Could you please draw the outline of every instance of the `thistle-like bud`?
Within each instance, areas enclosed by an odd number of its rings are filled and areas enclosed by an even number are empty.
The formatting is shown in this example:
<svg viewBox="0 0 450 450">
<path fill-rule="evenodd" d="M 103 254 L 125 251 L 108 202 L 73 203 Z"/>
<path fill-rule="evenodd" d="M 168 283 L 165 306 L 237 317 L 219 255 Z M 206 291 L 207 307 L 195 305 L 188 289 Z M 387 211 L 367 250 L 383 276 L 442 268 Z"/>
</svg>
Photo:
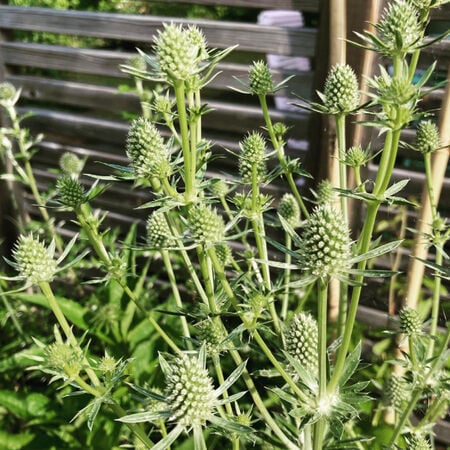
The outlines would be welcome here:
<svg viewBox="0 0 450 450">
<path fill-rule="evenodd" d="M 400 327 L 401 332 L 410 337 L 416 336 L 422 333 L 422 321 L 417 311 L 409 307 L 406 306 L 401 309 L 399 313 Z"/>
<path fill-rule="evenodd" d="M 126 151 L 128 157 L 135 172 L 138 177 L 147 179 L 156 178 L 161 179 L 170 175 L 170 164 L 168 160 L 169 157 L 168 152 L 161 135 L 157 128 L 148 120 L 143 117 L 133 121 L 127 136 Z"/>
<path fill-rule="evenodd" d="M 191 42 L 193 34 L 183 28 L 179 25 L 172 24 L 164 24 L 164 31 L 158 31 L 158 35 L 155 40 L 156 47 L 155 49 L 160 72 L 170 81 L 183 80 L 189 80 L 196 72 L 198 68 L 199 56 L 199 47 Z"/>
<path fill-rule="evenodd" d="M 170 114 L 172 111 L 173 106 L 173 102 L 169 97 L 168 95 L 157 95 L 154 99 L 153 104 L 153 108 L 156 112 L 161 114 L 162 115 Z"/>
<path fill-rule="evenodd" d="M 281 142 L 283 141 L 286 134 L 289 129 L 290 128 L 283 123 L 281 122 L 277 122 L 273 124 L 273 131 L 278 141 Z"/>
<path fill-rule="evenodd" d="M 86 197 L 84 189 L 80 182 L 76 179 L 68 175 L 62 177 L 57 180 L 57 188 L 59 192 L 59 198 L 60 202 L 66 206 L 73 208 L 77 207 L 86 201 Z"/>
<path fill-rule="evenodd" d="M 294 358 L 298 360 L 305 370 L 313 374 L 317 374 L 318 370 L 318 324 L 314 317 L 308 313 L 301 313 L 294 316 L 288 328 L 285 333 L 286 345 L 287 352 Z"/>
<path fill-rule="evenodd" d="M 359 106 L 360 98 L 358 82 L 355 74 L 351 67 L 345 64 L 338 64 L 332 68 L 326 80 L 324 92 L 325 100 L 325 106 L 330 114 L 344 114 L 352 112 Z"/>
<path fill-rule="evenodd" d="M 131 67 L 137 70 L 142 71 L 146 71 L 147 67 L 147 64 L 144 58 L 140 55 L 135 55 L 128 59 L 127 64 Z"/>
<path fill-rule="evenodd" d="M 194 26 L 189 26 L 187 30 L 186 29 L 187 38 L 190 44 L 197 49 L 197 56 L 200 61 L 208 59 L 209 55 L 207 49 L 207 42 L 204 34 L 198 27 Z"/>
<path fill-rule="evenodd" d="M 196 241 L 205 244 L 215 244 L 220 242 L 223 240 L 224 236 L 225 225 L 222 216 L 218 214 L 217 210 L 208 205 L 197 205 L 189 211 L 189 222 L 192 233 Z"/>
<path fill-rule="evenodd" d="M 66 174 L 76 178 L 78 177 L 83 169 L 84 163 L 77 155 L 71 152 L 66 152 L 61 155 L 59 162 L 59 166 L 62 171 Z"/>
<path fill-rule="evenodd" d="M 214 195 L 220 198 L 224 197 L 229 193 L 230 189 L 227 183 L 224 179 L 215 179 L 211 185 L 211 190 Z"/>
<path fill-rule="evenodd" d="M 11 104 L 12 104 L 15 98 L 17 92 L 15 86 L 12 84 L 8 82 L 2 82 L 4 83 L 0 83 L 0 103 Z"/>
<path fill-rule="evenodd" d="M 265 61 L 258 61 L 254 62 L 249 71 L 249 83 L 250 89 L 252 94 L 259 95 L 266 95 L 272 93 L 274 89 L 272 75 L 268 66 Z"/>
<path fill-rule="evenodd" d="M 293 195 L 289 193 L 285 193 L 280 201 L 278 208 L 278 212 L 281 217 L 286 220 L 289 225 L 294 228 L 298 227 L 300 223 L 300 209 L 298 203 L 296 199 Z"/>
<path fill-rule="evenodd" d="M 303 246 L 300 250 L 302 256 L 305 269 L 318 278 L 325 278 L 345 274 L 349 268 L 350 250 L 351 245 L 348 227 L 340 211 L 330 206 L 317 206 L 313 212 L 307 222 L 302 236 Z"/>
<path fill-rule="evenodd" d="M 70 379 L 76 378 L 79 374 L 82 368 L 83 355 L 81 351 L 72 347 L 68 344 L 61 342 L 55 342 L 48 347 L 45 352 L 48 367 L 63 373 Z"/>
<path fill-rule="evenodd" d="M 215 246 L 215 252 L 216 250 L 217 257 L 222 267 L 229 265 L 232 259 L 232 251 L 230 246 L 225 242 L 221 242 Z"/>
<path fill-rule="evenodd" d="M 191 358 L 185 354 L 181 354 L 171 363 L 169 373 L 167 373 L 166 400 L 172 413 L 170 420 L 176 421 L 181 426 L 189 428 L 193 426 L 203 426 L 213 413 L 214 407 L 214 390 L 212 380 L 207 371 L 199 362 L 196 358 Z"/>
<path fill-rule="evenodd" d="M 413 450 L 432 450 L 433 448 L 430 443 L 424 436 L 416 434 L 412 434 L 407 438 L 408 448 L 408 449 Z"/>
<path fill-rule="evenodd" d="M 208 319 L 201 322 L 195 325 L 197 332 L 196 338 L 201 344 L 205 344 L 207 354 L 212 356 L 214 355 L 218 355 L 229 347 L 229 342 L 224 342 L 227 336 L 221 324 L 213 320 Z"/>
<path fill-rule="evenodd" d="M 147 243 L 153 248 L 160 249 L 169 247 L 174 245 L 174 241 L 171 230 L 165 216 L 163 212 L 156 210 L 149 217 L 147 221 Z"/>
<path fill-rule="evenodd" d="M 345 156 L 345 163 L 349 166 L 354 168 L 358 168 L 365 165 L 368 160 L 368 155 L 366 151 L 360 145 L 356 145 L 358 146 L 353 146 L 348 149 Z"/>
<path fill-rule="evenodd" d="M 379 33 L 379 39 L 384 43 L 383 52 L 388 56 L 402 55 L 414 51 L 418 43 L 422 37 L 422 27 L 420 23 L 418 10 L 414 6 L 410 0 L 393 0 L 384 10 L 382 14 L 381 20 L 377 26 Z"/>
<path fill-rule="evenodd" d="M 254 172 L 258 182 L 262 182 L 264 180 L 266 172 L 266 146 L 264 138 L 257 131 L 250 134 L 239 144 L 242 151 L 239 157 L 239 171 L 243 182 L 251 184 L 253 179 L 253 172 Z"/>
<path fill-rule="evenodd" d="M 440 147 L 440 140 L 439 131 L 435 123 L 429 120 L 425 121 L 421 121 L 417 127 L 416 140 L 416 146 L 418 150 L 424 154 L 433 152 Z"/>
<path fill-rule="evenodd" d="M 111 374 L 116 370 L 117 364 L 118 363 L 116 359 L 106 353 L 104 357 L 102 357 L 98 366 L 98 369 L 106 375 L 110 375 Z"/>
<path fill-rule="evenodd" d="M 317 204 L 322 206 L 334 204 L 337 198 L 337 194 L 329 180 L 325 179 L 320 181 L 317 187 L 316 200 L 317 198 Z"/>
<path fill-rule="evenodd" d="M 38 284 L 42 282 L 48 282 L 52 281 L 57 270 L 57 265 L 54 256 L 54 243 L 47 247 L 31 234 L 27 236 L 21 236 L 18 241 L 13 252 L 17 267 L 21 277 L 25 279 L 32 284 Z"/>
<path fill-rule="evenodd" d="M 402 410 L 403 405 L 408 398 L 408 394 L 406 390 L 406 383 L 403 377 L 395 374 L 392 374 L 386 381 L 384 388 L 384 393 L 385 401 L 387 405 L 392 407 L 399 411 Z"/>
</svg>

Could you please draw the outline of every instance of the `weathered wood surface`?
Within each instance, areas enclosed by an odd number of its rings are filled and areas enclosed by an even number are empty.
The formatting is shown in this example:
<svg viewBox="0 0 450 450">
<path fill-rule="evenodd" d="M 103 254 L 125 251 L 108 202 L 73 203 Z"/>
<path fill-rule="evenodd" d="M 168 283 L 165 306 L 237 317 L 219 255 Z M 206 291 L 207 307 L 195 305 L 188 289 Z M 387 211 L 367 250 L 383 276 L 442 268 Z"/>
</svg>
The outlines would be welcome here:
<svg viewBox="0 0 450 450">
<path fill-rule="evenodd" d="M 65 10 L 54 10 L 46 8 L 26 8 L 28 13 L 24 14 L 23 8 L 0 6 L 0 28 L 46 32 L 114 39 L 145 43 L 153 43 L 153 37 L 162 26 L 169 19 L 165 17 L 146 16 Z M 210 47 L 217 48 L 226 48 L 233 45 L 238 45 L 241 50 L 293 56 L 313 56 L 315 51 L 316 30 L 306 28 L 298 29 L 219 21 L 205 20 L 187 20 L 171 18 L 170 21 L 174 23 L 193 24 L 199 26 L 204 32 Z"/>
<path fill-rule="evenodd" d="M 130 76 L 121 71 L 119 66 L 126 63 L 129 58 L 136 55 L 134 53 L 120 52 L 107 50 L 81 49 L 50 45 L 14 42 L 2 42 L 0 46 L 0 50 L 5 64 L 14 66 L 33 67 L 37 68 L 58 70 L 77 73 L 98 75 L 105 77 L 112 77 L 131 80 Z M 289 95 L 293 92 L 302 97 L 310 97 L 314 72 L 296 72 L 289 70 L 273 70 L 273 78 L 275 83 L 279 83 L 288 76 L 295 75 L 290 81 L 287 87 L 278 91 L 276 95 Z M 248 66 L 231 62 L 219 63 L 217 69 L 220 73 L 207 87 L 218 89 L 226 89 L 230 86 L 241 87 L 234 77 L 244 80 L 248 79 Z"/>
<path fill-rule="evenodd" d="M 214 5 L 220 4 L 222 6 L 231 6 L 262 9 L 280 9 L 291 10 L 289 9 L 311 12 L 318 12 L 320 3 L 320 0 L 245 0 L 222 0 L 219 2 L 215 0 L 160 0 L 160 3 L 180 3 L 189 4 Z"/>
</svg>

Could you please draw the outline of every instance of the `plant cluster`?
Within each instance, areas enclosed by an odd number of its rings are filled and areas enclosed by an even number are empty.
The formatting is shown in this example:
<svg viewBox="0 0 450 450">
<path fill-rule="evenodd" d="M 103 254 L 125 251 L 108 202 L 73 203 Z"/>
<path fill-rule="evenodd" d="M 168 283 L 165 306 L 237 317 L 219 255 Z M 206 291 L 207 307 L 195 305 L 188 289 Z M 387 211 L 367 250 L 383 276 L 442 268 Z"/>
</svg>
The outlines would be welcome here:
<svg viewBox="0 0 450 450">
<path fill-rule="evenodd" d="M 449 275 L 444 248 L 450 234 L 447 223 L 439 214 L 431 183 L 431 154 L 443 146 L 435 123 L 418 110 L 434 67 L 430 67 L 417 81 L 414 77 L 421 49 L 429 43 L 424 35 L 430 11 L 444 1 L 393 0 L 385 9 L 375 31 L 359 35 L 361 45 L 388 57 L 392 70 L 380 69 L 380 74 L 369 81 L 370 101 L 362 106 L 357 76 L 348 65 L 333 66 L 317 103 L 301 101 L 297 106 L 333 116 L 336 120 L 340 175 L 337 187 L 322 181 L 312 200 L 306 200 L 298 189 L 297 178 L 311 176 L 284 151 L 289 127 L 271 120 L 267 99 L 289 80 L 276 85 L 265 62 L 254 62 L 238 90 L 259 98 L 265 124 L 262 130 L 251 130 L 240 140 L 238 153 L 229 152 L 236 162 L 236 176 L 209 176 L 208 165 L 215 157 L 215 145 L 202 136 L 202 118 L 211 111 L 202 101 L 202 91 L 217 74 L 216 65 L 233 50 L 210 50 L 200 29 L 167 23 L 155 38 L 155 55 L 142 53 L 121 68 L 134 78 L 144 114 L 131 123 L 124 149 L 129 166 L 109 165 L 111 176 L 98 178 L 88 187 L 82 176 L 83 161 L 71 154 L 62 155 L 56 189 L 42 198 L 33 175 L 31 160 L 36 141 L 23 127 L 14 107 L 21 93 L 8 83 L 0 84 L 0 102 L 11 123 L 0 130 L 2 156 L 13 165 L 14 177 L 31 189 L 42 216 L 41 228 L 28 231 L 26 222 L 9 263 L 16 272 L 2 288 L 1 298 L 17 333 L 26 336 L 12 305 L 21 301 L 47 306 L 55 327 L 27 342 L 32 373 L 46 373 L 78 407 L 70 426 L 46 435 L 68 448 L 79 448 L 67 436 L 85 422 L 93 434 L 99 431 L 109 448 L 206 448 L 359 449 L 434 449 L 433 425 L 447 410 L 449 398 L 448 372 L 450 328 L 443 332 L 438 328 L 441 280 Z M 380 207 L 385 204 L 412 207 L 412 203 L 398 195 L 408 181 L 391 182 L 402 130 L 417 120 L 417 142 L 409 145 L 423 154 L 433 218 L 430 235 L 423 236 L 435 250 L 435 262 L 426 262 L 433 270 L 431 317 L 427 318 L 408 306 L 401 309 L 389 342 L 398 344 L 403 352 L 386 354 L 383 372 L 376 373 L 363 362 L 355 315 L 368 279 L 397 275 L 395 270 L 374 269 L 368 262 L 397 251 L 402 241 L 386 241 L 375 234 Z M 131 182 L 134 188 L 151 192 L 151 200 L 140 207 L 150 211 L 142 237 L 135 226 L 120 243 L 114 231 L 103 229 L 103 219 L 90 204 L 107 186 L 106 182 Z M 362 111 L 369 117 L 363 125 L 377 128 L 383 139 L 376 180 L 363 180 L 362 170 L 374 153 L 358 146 L 347 148 L 345 137 L 349 116 Z M 67 245 L 59 235 L 49 212 L 53 208 L 70 212 L 80 231 Z M 362 202 L 365 213 L 362 230 L 350 230 L 348 200 Z M 336 324 L 328 320 L 329 287 L 337 282 L 339 295 L 339 316 Z M 285 194 L 278 200 L 267 193 L 266 186 L 281 177 L 285 182 Z M 55 282 L 67 270 L 66 286 L 79 286 L 73 297 Z M 153 82 L 168 89 L 150 93 L 144 87 Z M 106 448 L 88 436 L 83 447 Z M 348 185 L 347 172 L 353 171 L 356 185 Z M 32 443 L 37 432 L 21 436 Z M 163 270 L 152 275 L 155 261 Z M 39 419 L 48 426 L 51 417 Z M 269 160 L 277 161 L 270 171 Z"/>
</svg>

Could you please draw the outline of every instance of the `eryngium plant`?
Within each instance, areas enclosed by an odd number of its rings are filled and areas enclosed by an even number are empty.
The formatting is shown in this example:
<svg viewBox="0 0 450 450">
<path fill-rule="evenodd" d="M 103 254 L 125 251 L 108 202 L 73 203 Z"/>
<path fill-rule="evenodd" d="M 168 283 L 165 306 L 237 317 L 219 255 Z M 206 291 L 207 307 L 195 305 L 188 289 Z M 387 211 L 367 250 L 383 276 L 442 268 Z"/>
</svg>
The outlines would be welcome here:
<svg viewBox="0 0 450 450">
<path fill-rule="evenodd" d="M 285 150 L 290 128 L 281 122 L 272 123 L 267 95 L 274 95 L 288 80 L 275 84 L 270 68 L 263 60 L 251 65 L 241 92 L 258 97 L 265 126 L 243 134 L 236 153 L 228 152 L 235 165 L 234 177 L 209 178 L 215 146 L 203 137 L 202 118 L 209 110 L 202 100 L 203 89 L 215 77 L 217 65 L 231 50 L 209 50 L 204 34 L 197 28 L 168 23 L 155 37 L 154 56 L 142 52 L 123 69 L 134 77 L 144 111 L 131 125 L 123 150 L 129 161 L 128 166 L 113 166 L 117 180 L 133 181 L 133 187 L 152 193 L 151 201 L 139 207 L 148 210 L 144 235 L 116 242 L 104 228 L 103 217 L 92 208 L 91 201 L 105 189 L 98 182 L 86 192 L 80 180 L 80 163 L 65 154 L 60 161 L 64 174 L 58 181 L 54 203 L 66 212 L 73 211 L 95 263 L 95 281 L 107 289 L 111 297 L 101 305 L 100 291 L 92 295 L 99 303 L 82 314 L 54 296 L 51 285 L 69 248 L 56 260 L 54 248 L 26 232 L 15 247 L 13 266 L 28 289 L 38 287 L 57 319 L 56 341 L 38 356 L 44 371 L 67 383 L 65 388 L 90 400 L 78 414 L 93 429 L 103 408 L 109 408 L 118 423 L 128 425 L 117 444 L 156 449 L 259 448 L 315 450 L 346 448 L 433 448 L 433 424 L 446 413 L 449 397 L 448 368 L 450 331 L 442 334 L 439 324 L 441 278 L 450 276 L 444 247 L 450 233 L 430 192 L 434 220 L 430 235 L 423 236 L 436 251 L 435 261 L 426 263 L 434 270 L 430 320 L 414 309 L 402 308 L 390 331 L 402 352 L 392 352 L 387 344 L 381 371 L 361 362 L 363 347 L 355 323 L 362 293 L 367 290 L 369 298 L 382 297 L 368 278 L 395 275 L 369 261 L 394 252 L 401 243 L 375 234 L 379 209 L 385 205 L 412 206 L 399 195 L 406 181 L 391 182 L 403 129 L 417 119 L 417 140 L 411 147 L 423 153 L 427 182 L 430 186 L 429 156 L 444 146 L 434 122 L 422 119 L 419 103 L 434 67 L 414 78 L 430 10 L 442 1 L 393 0 L 385 9 L 373 33 L 359 34 L 359 44 L 381 53 L 390 65 L 368 82 L 370 102 L 362 106 L 357 75 L 349 65 L 333 66 L 317 103 L 301 104 L 307 109 L 332 116 L 336 122 L 339 169 L 337 186 L 325 180 L 304 196 L 298 185 L 304 173 L 299 160 L 290 158 Z M 363 107 L 368 120 L 361 125 L 378 128 L 376 145 L 347 147 L 345 141 L 347 120 Z M 12 115 L 18 92 L 6 84 L 0 86 L 0 102 Z M 351 226 L 349 200 L 360 203 L 363 214 L 361 230 Z M 144 82 L 166 83 L 168 91 L 149 100 Z M 364 179 L 361 169 L 374 157 L 379 165 L 373 180 Z M 328 315 L 329 298 L 339 298 L 337 324 Z M 355 187 L 346 181 L 349 172 L 354 172 Z M 94 313 L 92 330 L 84 322 Z M 394 412 L 384 425 L 381 415 Z M 109 348 L 97 355 L 100 342 Z M 78 336 L 83 326 L 88 338 Z M 93 336 L 91 346 L 80 346 Z"/>
</svg>

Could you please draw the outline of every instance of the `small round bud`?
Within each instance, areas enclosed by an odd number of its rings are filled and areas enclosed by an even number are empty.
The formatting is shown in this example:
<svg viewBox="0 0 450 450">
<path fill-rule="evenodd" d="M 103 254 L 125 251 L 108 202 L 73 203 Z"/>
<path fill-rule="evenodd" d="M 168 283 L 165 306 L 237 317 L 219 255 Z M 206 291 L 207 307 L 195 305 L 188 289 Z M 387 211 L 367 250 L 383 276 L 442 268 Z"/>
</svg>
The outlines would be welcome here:
<svg viewBox="0 0 450 450">
<path fill-rule="evenodd" d="M 154 99 L 153 104 L 153 108 L 156 112 L 161 114 L 163 115 L 167 114 L 171 114 L 173 106 L 173 102 L 169 97 L 168 95 L 157 95 Z"/>
<path fill-rule="evenodd" d="M 432 450 L 433 448 L 430 443 L 425 437 L 418 434 L 411 434 L 407 439 L 408 449 L 411 450 Z"/>
<path fill-rule="evenodd" d="M 346 153 L 345 158 L 345 163 L 349 166 L 354 168 L 358 168 L 365 165 L 367 162 L 367 154 L 365 150 L 359 145 L 355 146 L 349 148 Z"/>
<path fill-rule="evenodd" d="M 320 181 L 317 187 L 317 191 L 316 196 L 318 205 L 333 205 L 337 198 L 337 194 L 329 180 L 325 179 Z"/>
<path fill-rule="evenodd" d="M 197 242 L 205 244 L 215 244 L 223 241 L 225 226 L 222 216 L 218 214 L 216 209 L 208 205 L 197 205 L 189 211 L 189 222 L 192 233 Z"/>
<path fill-rule="evenodd" d="M 189 26 L 187 30 L 186 29 L 187 39 L 191 45 L 197 49 L 197 56 L 200 61 L 208 59 L 209 55 L 207 49 L 207 44 L 206 39 L 204 34 L 198 27 L 194 26 Z"/>
<path fill-rule="evenodd" d="M 21 236 L 13 251 L 17 266 L 20 276 L 26 279 L 33 284 L 38 284 L 41 282 L 48 282 L 52 281 L 57 269 L 57 265 L 54 259 L 54 244 L 47 248 L 37 239 L 31 233 L 27 236 Z"/>
<path fill-rule="evenodd" d="M 167 380 L 166 393 L 168 406 L 172 414 L 170 419 L 177 422 L 181 426 L 189 428 L 193 426 L 203 426 L 212 415 L 214 410 L 214 390 L 212 380 L 205 368 L 201 366 L 196 358 L 191 358 L 183 354 L 174 359 L 170 367 L 170 371 L 167 375 Z"/>
<path fill-rule="evenodd" d="M 409 307 L 406 306 L 401 309 L 399 313 L 400 327 L 401 332 L 410 337 L 419 335 L 422 331 L 422 321 L 417 311 Z"/>
<path fill-rule="evenodd" d="M 47 363 L 49 367 L 58 371 L 62 372 L 71 379 L 77 378 L 82 368 L 82 362 L 83 356 L 81 351 L 76 349 L 65 343 L 59 342 L 55 342 L 48 347 L 45 352 L 46 353 Z"/>
<path fill-rule="evenodd" d="M 440 140 L 439 131 L 435 123 L 429 120 L 425 121 L 421 121 L 417 127 L 416 138 L 416 146 L 418 150 L 424 154 L 433 152 L 440 147 Z"/>
<path fill-rule="evenodd" d="M 71 152 L 66 152 L 61 155 L 59 161 L 59 165 L 62 171 L 66 174 L 74 177 L 78 177 L 83 169 L 84 163 L 77 155 Z"/>
<path fill-rule="evenodd" d="M 139 71 L 146 71 L 147 67 L 147 64 L 144 58 L 140 55 L 136 55 L 128 59 L 127 64 L 131 67 Z"/>
<path fill-rule="evenodd" d="M 67 175 L 57 180 L 57 188 L 59 192 L 59 198 L 61 203 L 66 206 L 73 208 L 77 207 L 86 201 L 86 197 L 85 192 L 83 187 L 78 180 Z"/>
<path fill-rule="evenodd" d="M 169 156 L 162 137 L 157 128 L 148 120 L 143 117 L 133 121 L 127 136 L 126 149 L 126 153 L 137 176 L 141 178 L 164 178 L 170 175 L 170 165 L 168 161 Z"/>
<path fill-rule="evenodd" d="M 206 345 L 206 350 L 208 355 L 218 355 L 225 350 L 230 347 L 229 342 L 224 342 L 227 336 L 221 324 L 213 320 L 209 319 L 201 322 L 195 325 L 196 331 L 196 339 L 201 343 Z"/>
<path fill-rule="evenodd" d="M 174 245 L 174 240 L 169 225 L 163 212 L 157 210 L 152 213 L 149 217 L 147 221 L 147 243 L 153 248 L 160 249 L 169 247 Z"/>
<path fill-rule="evenodd" d="M 199 47 L 192 44 L 192 40 L 193 33 L 189 38 L 189 30 L 185 30 L 180 26 L 172 23 L 168 25 L 164 24 L 164 31 L 158 31 L 158 35 L 155 40 L 156 47 L 155 49 L 160 72 L 170 81 L 183 80 L 188 80 L 195 74 L 198 68 L 199 56 Z"/>
<path fill-rule="evenodd" d="M 239 171 L 243 182 L 251 184 L 253 179 L 253 174 L 254 172 L 258 182 L 263 182 L 266 172 L 266 146 L 264 138 L 258 132 L 253 132 L 246 137 L 240 144 L 240 147 L 242 151 L 239 157 Z"/>
<path fill-rule="evenodd" d="M 116 370 L 117 362 L 115 358 L 107 354 L 105 354 L 105 355 L 100 361 L 98 368 L 103 373 L 108 375 L 113 373 Z"/>
<path fill-rule="evenodd" d="M 286 345 L 287 352 L 294 358 L 298 360 L 305 370 L 313 374 L 317 374 L 318 370 L 318 324 L 314 317 L 308 313 L 301 313 L 294 316 L 294 317 L 285 333 Z"/>
<path fill-rule="evenodd" d="M 402 55 L 414 51 L 419 42 L 422 37 L 422 28 L 419 19 L 419 13 L 410 0 L 393 0 L 384 10 L 380 21 L 377 27 L 380 39 L 384 45 L 383 51 L 387 56 Z"/>
<path fill-rule="evenodd" d="M 219 261 L 223 268 L 224 267 L 228 265 L 229 265 L 232 259 L 232 252 L 231 247 L 225 242 L 224 242 L 217 244 L 215 247 L 216 254 Z"/>
<path fill-rule="evenodd" d="M 4 102 L 10 104 L 12 104 L 17 92 L 16 89 L 13 84 L 12 84 L 8 82 L 2 82 L 4 83 L 0 83 L 0 102 Z"/>
<path fill-rule="evenodd" d="M 214 195 L 220 198 L 224 197 L 229 193 L 230 189 L 227 183 L 224 179 L 215 179 L 211 184 L 211 190 Z"/>
<path fill-rule="evenodd" d="M 306 224 L 302 235 L 303 245 L 300 251 L 305 269 L 318 278 L 325 278 L 345 274 L 349 268 L 350 250 L 351 243 L 349 235 L 349 230 L 340 210 L 325 205 L 316 207 Z"/>
<path fill-rule="evenodd" d="M 269 94 L 273 92 L 274 88 L 272 77 L 270 70 L 266 63 L 263 61 L 254 62 L 249 71 L 249 84 L 252 94 L 259 95 L 265 95 Z"/>
<path fill-rule="evenodd" d="M 285 219 L 290 226 L 294 228 L 298 227 L 300 223 L 300 209 L 298 203 L 296 199 L 293 195 L 289 193 L 285 193 L 280 201 L 278 208 L 278 214 Z"/>
<path fill-rule="evenodd" d="M 359 105 L 360 97 L 358 82 L 355 74 L 351 67 L 345 64 L 338 64 L 332 68 L 326 80 L 324 92 L 325 100 L 325 105 L 330 114 L 334 114 L 349 113 L 356 109 Z"/>
<path fill-rule="evenodd" d="M 409 394 L 406 389 L 406 383 L 403 377 L 395 374 L 392 374 L 386 381 L 384 388 L 384 393 L 385 401 L 387 405 L 392 407 L 401 412 L 404 404 L 408 399 Z"/>
</svg>

